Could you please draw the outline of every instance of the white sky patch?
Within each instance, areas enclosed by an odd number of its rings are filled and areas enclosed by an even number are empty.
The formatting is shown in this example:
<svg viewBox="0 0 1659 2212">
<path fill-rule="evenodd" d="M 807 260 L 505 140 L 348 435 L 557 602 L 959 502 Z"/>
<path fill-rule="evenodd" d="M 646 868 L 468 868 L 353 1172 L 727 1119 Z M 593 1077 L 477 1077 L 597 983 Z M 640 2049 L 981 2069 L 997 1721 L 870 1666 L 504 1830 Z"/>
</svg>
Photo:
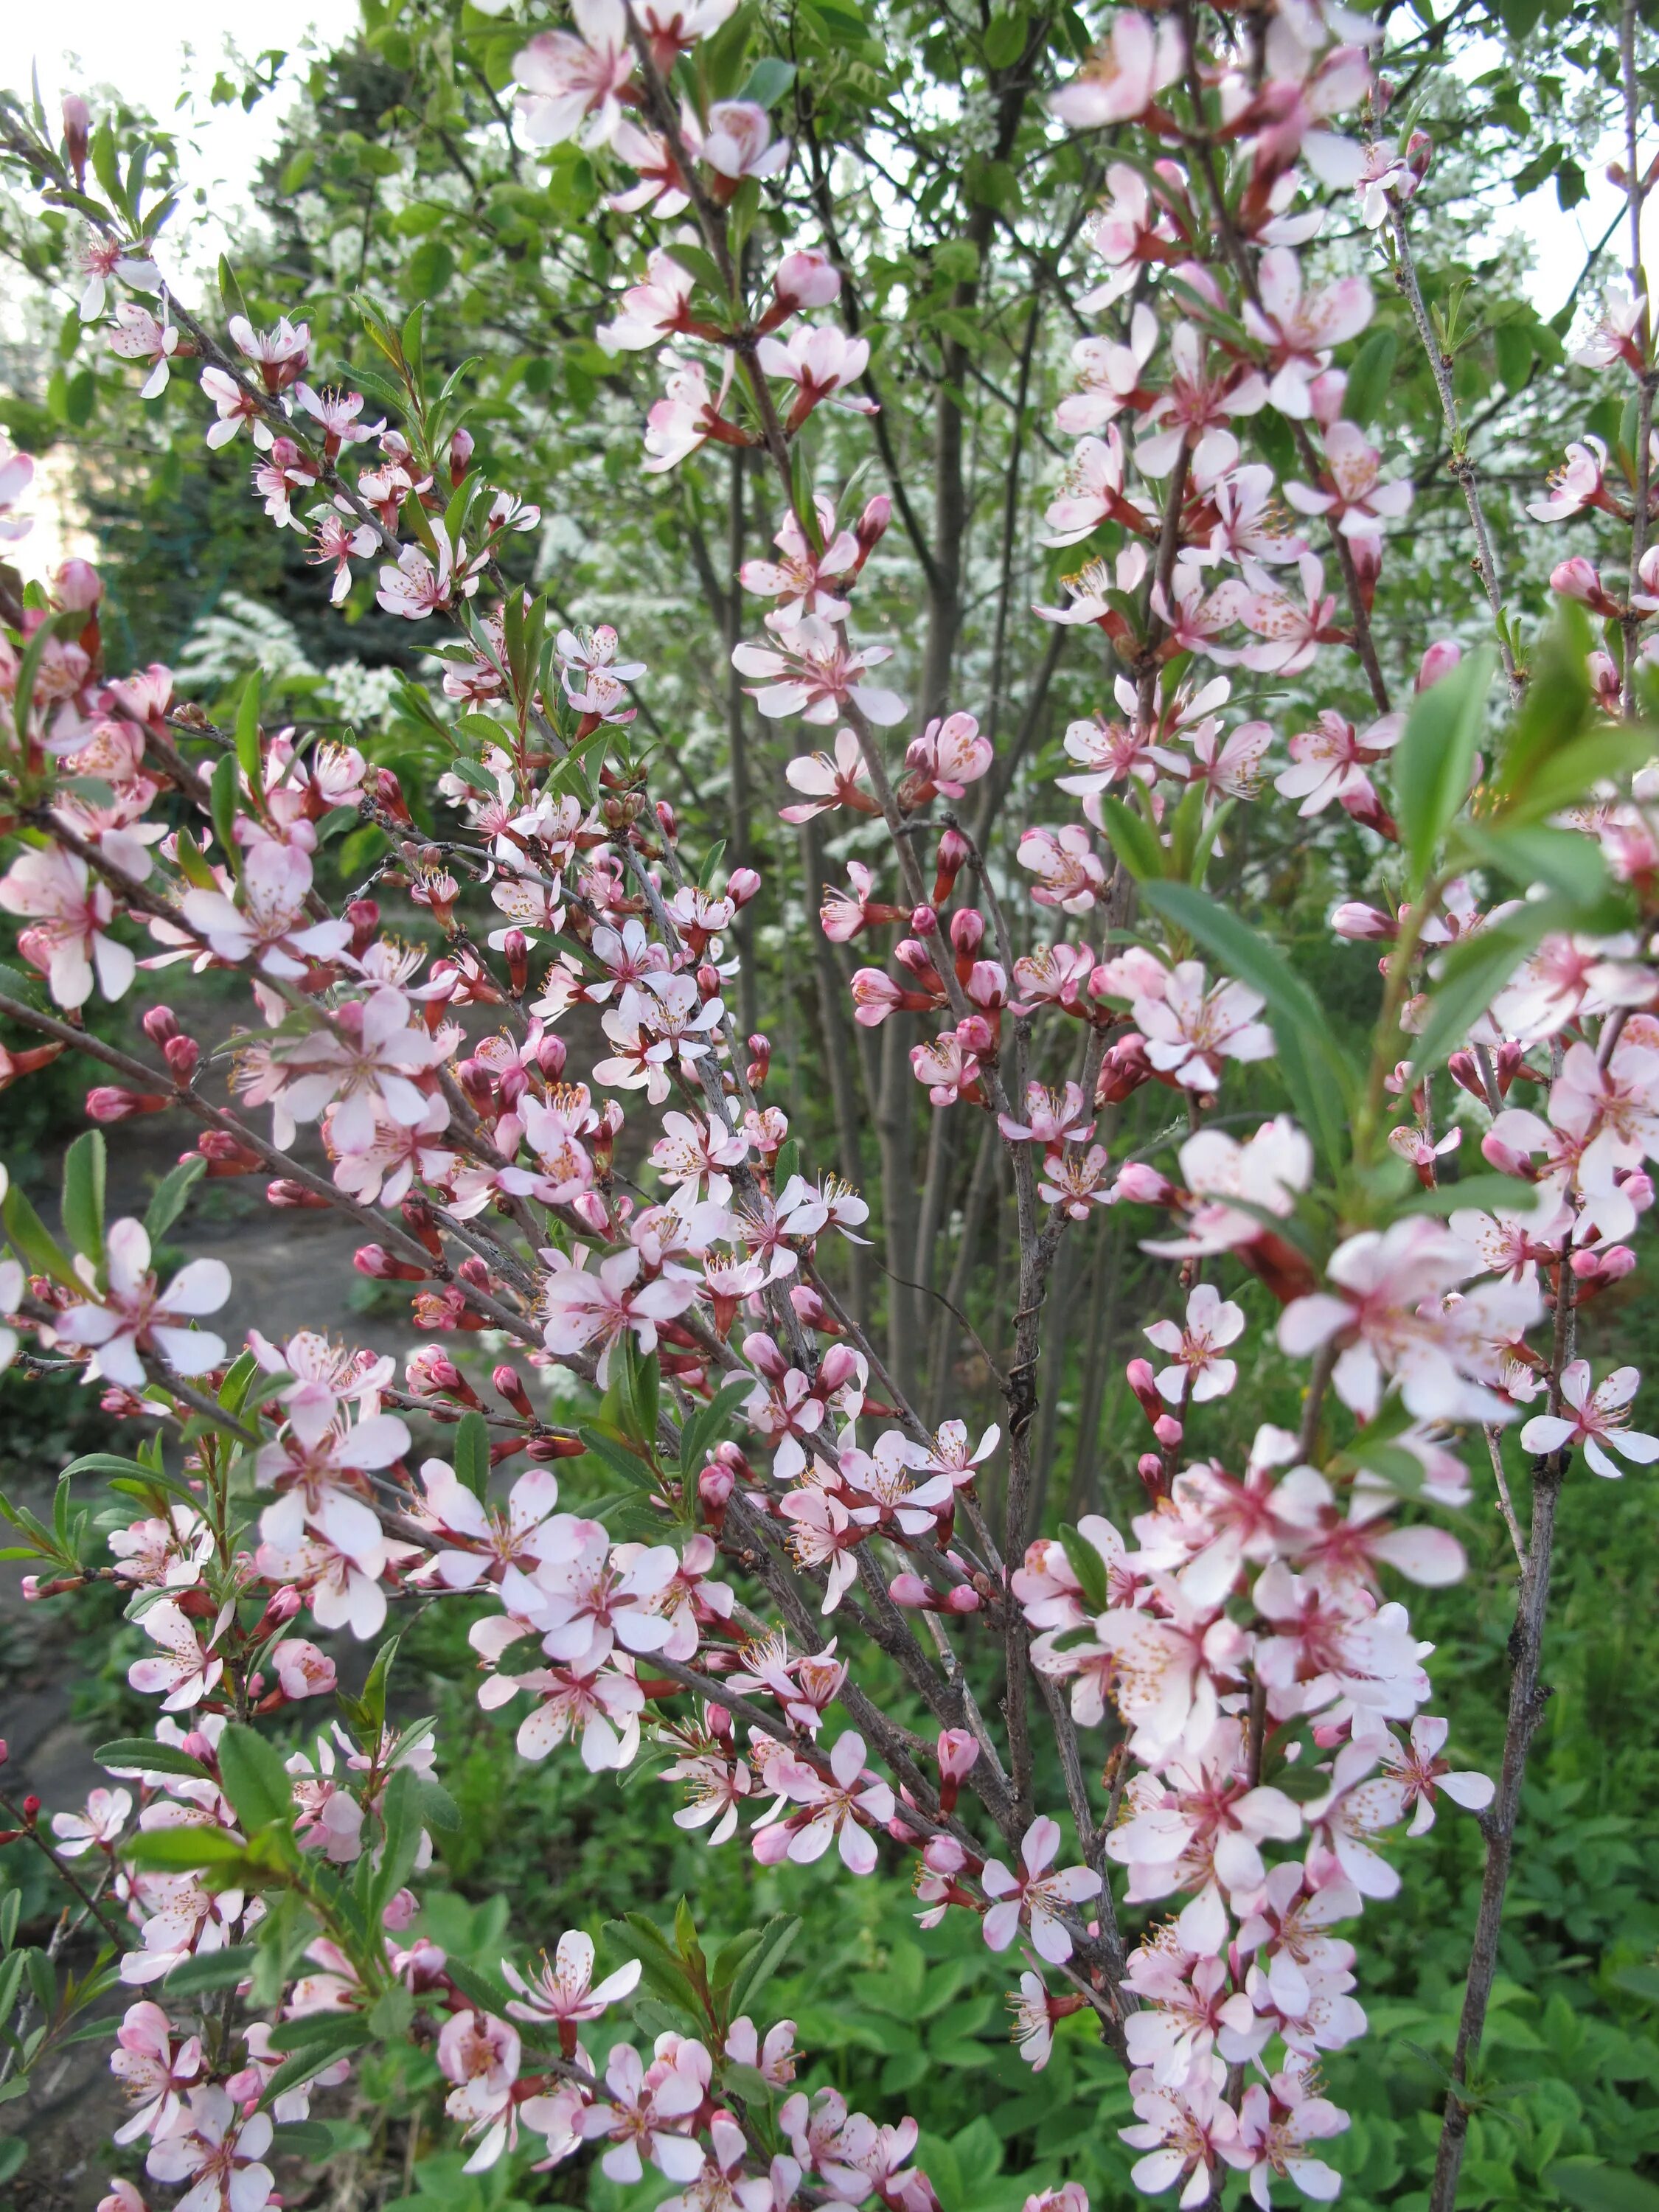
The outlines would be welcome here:
<svg viewBox="0 0 1659 2212">
<path fill-rule="evenodd" d="M 52 27 L 53 11 L 15 3 L 0 9 L 0 84 L 27 98 L 33 68 L 54 131 L 64 94 L 82 92 L 98 117 L 100 88 L 115 88 L 129 103 L 148 108 L 160 125 L 179 132 L 185 199 L 167 234 L 173 243 L 168 273 L 212 271 L 238 217 L 250 210 L 258 166 L 276 147 L 306 60 L 301 49 L 345 37 L 358 23 L 355 0 L 301 0 L 279 20 L 289 58 L 274 91 L 245 113 L 239 100 L 216 109 L 209 103 L 211 87 L 233 45 L 249 56 L 277 41 L 251 32 L 256 19 L 239 0 L 164 0 L 149 8 L 134 0 L 82 0 L 63 14 L 64 33 Z M 193 203 L 198 191 L 205 195 L 205 208 Z"/>
</svg>

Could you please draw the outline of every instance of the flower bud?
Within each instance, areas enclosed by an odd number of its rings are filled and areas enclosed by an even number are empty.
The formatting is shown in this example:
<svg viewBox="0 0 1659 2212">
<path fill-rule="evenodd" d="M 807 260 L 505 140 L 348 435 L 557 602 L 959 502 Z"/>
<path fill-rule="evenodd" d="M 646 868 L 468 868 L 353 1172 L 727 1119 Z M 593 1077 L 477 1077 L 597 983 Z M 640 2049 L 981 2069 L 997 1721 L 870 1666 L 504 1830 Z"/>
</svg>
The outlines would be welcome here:
<svg viewBox="0 0 1659 2212">
<path fill-rule="evenodd" d="M 965 959 L 971 959 L 977 955 L 985 936 L 985 920 L 977 909 L 969 907 L 959 909 L 951 916 L 949 933 L 953 952 Z"/>
<path fill-rule="evenodd" d="M 1176 1449 L 1182 1440 L 1183 1430 L 1181 1421 L 1172 1414 L 1164 1413 L 1152 1423 L 1153 1433 L 1158 1443 L 1167 1450 Z"/>
<path fill-rule="evenodd" d="M 990 1022 L 981 1015 L 969 1015 L 957 1024 L 956 1031 L 957 1039 L 963 1050 L 979 1057 L 985 1057 L 995 1049 L 996 1036 Z"/>
<path fill-rule="evenodd" d="M 603 1197 L 596 1191 L 589 1190 L 579 1194 L 571 1202 L 571 1210 L 592 1233 L 601 1237 L 608 1237 L 611 1228 L 610 1215 Z"/>
<path fill-rule="evenodd" d="M 905 1571 L 895 1577 L 889 1585 L 889 1594 L 894 1603 L 902 1608 L 916 1610 L 938 1610 L 938 1601 L 930 1587 L 917 1574 Z"/>
<path fill-rule="evenodd" d="M 193 1076 L 200 1057 L 200 1045 L 195 1038 L 182 1034 L 168 1039 L 163 1048 L 163 1056 L 176 1081 L 181 1085 L 188 1085 Z"/>
<path fill-rule="evenodd" d="M 1097 1107 L 1121 1102 L 1151 1078 L 1152 1070 L 1146 1054 L 1145 1039 L 1133 1031 L 1109 1048 L 1103 1057 L 1093 1102 Z"/>
<path fill-rule="evenodd" d="M 941 1775 L 940 1808 L 947 1814 L 954 1808 L 961 1782 L 966 1778 L 979 1757 L 981 1746 L 969 1730 L 947 1729 L 939 1733 L 936 1753 Z"/>
<path fill-rule="evenodd" d="M 1618 603 L 1604 590 L 1596 565 L 1585 556 L 1574 556 L 1560 563 L 1551 572 L 1550 585 L 1558 594 L 1580 601 L 1603 617 L 1616 617 L 1620 611 Z"/>
<path fill-rule="evenodd" d="M 1143 1358 L 1136 1358 L 1127 1364 L 1125 1372 L 1127 1382 L 1149 1419 L 1154 1422 L 1162 1416 L 1163 1401 L 1156 1384 L 1156 1372 L 1150 1361 Z"/>
<path fill-rule="evenodd" d="M 769 1075 L 772 1048 L 769 1039 L 763 1033 L 756 1032 L 748 1038 L 747 1044 L 750 1057 L 745 1071 L 747 1080 L 752 1089 L 757 1089 L 764 1084 Z"/>
<path fill-rule="evenodd" d="M 814 1387 L 815 1394 L 826 1398 L 857 1378 L 859 1369 L 858 1356 L 847 1346 L 836 1343 L 824 1352 Z"/>
<path fill-rule="evenodd" d="M 969 858 L 970 849 L 965 838 L 955 829 L 947 828 L 941 835 L 936 855 L 936 872 L 932 896 L 935 906 L 941 906 L 947 902 L 961 869 Z"/>
<path fill-rule="evenodd" d="M 1165 1494 L 1165 1480 L 1162 1458 L 1157 1455 L 1149 1453 L 1141 1455 L 1138 1462 L 1137 1471 L 1144 1486 L 1154 1502 L 1160 1501 Z"/>
<path fill-rule="evenodd" d="M 350 949 L 355 957 L 361 957 L 373 940 L 380 927 L 380 911 L 378 902 L 370 898 L 349 902 L 343 911 L 343 917 L 351 924 L 353 932 Z"/>
<path fill-rule="evenodd" d="M 732 1469 L 712 1460 L 702 1468 L 698 1479 L 698 1496 L 704 1516 L 717 1531 L 721 1526 L 726 1506 L 735 1487 L 736 1478 Z"/>
<path fill-rule="evenodd" d="M 1536 1172 L 1528 1154 L 1511 1146 L 1489 1130 L 1482 1138 L 1480 1150 L 1488 1164 L 1498 1172 L 1529 1182 L 1536 1181 Z"/>
<path fill-rule="evenodd" d="M 763 886 L 763 878 L 753 867 L 743 866 L 733 870 L 726 881 L 725 894 L 739 910 L 751 902 L 758 894 Z"/>
<path fill-rule="evenodd" d="M 945 1595 L 942 1610 L 954 1615 L 964 1615 L 981 1610 L 983 1601 L 978 1591 L 967 1583 L 955 1586 Z"/>
<path fill-rule="evenodd" d="M 82 558 L 71 558 L 60 564 L 54 579 L 53 595 L 59 607 L 77 611 L 91 612 L 100 604 L 104 588 L 98 569 Z"/>
<path fill-rule="evenodd" d="M 62 116 L 65 157 L 74 174 L 77 191 L 84 191 L 91 123 L 89 108 L 84 98 L 76 93 L 64 95 L 62 104 Z"/>
<path fill-rule="evenodd" d="M 265 1194 L 267 1202 L 274 1207 L 290 1210 L 328 1210 L 333 1202 L 292 1178 L 279 1178 L 268 1184 Z M 210 1174 L 216 1171 L 210 1167 Z"/>
<path fill-rule="evenodd" d="M 779 305 L 788 313 L 829 306 L 836 298 L 841 288 L 841 274 L 825 253 L 815 249 L 799 249 L 785 255 L 775 276 L 775 294 Z"/>
<path fill-rule="evenodd" d="M 163 1047 L 181 1033 L 175 1015 L 168 1006 L 158 1004 L 147 1009 L 142 1018 L 142 1025 L 146 1035 L 155 1046 Z"/>
<path fill-rule="evenodd" d="M 474 450 L 475 442 L 471 434 L 464 428 L 457 428 L 451 436 L 449 453 L 449 472 L 452 487 L 459 489 L 468 473 Z"/>
<path fill-rule="evenodd" d="M 284 1697 L 295 1701 L 313 1696 L 332 1694 L 337 1686 L 335 1662 L 312 1643 L 301 1638 L 279 1641 L 270 1656 Z"/>
<path fill-rule="evenodd" d="M 937 933 L 939 926 L 938 915 L 931 905 L 920 905 L 913 909 L 908 918 L 908 927 L 916 937 L 924 939 Z"/>
<path fill-rule="evenodd" d="M 395 1258 L 382 1244 L 372 1243 L 357 1249 L 354 1255 L 354 1266 L 357 1272 L 372 1279 L 380 1280 L 417 1281 L 426 1279 L 429 1272 L 410 1262 Z"/>
<path fill-rule="evenodd" d="M 817 1333 L 839 1334 L 839 1326 L 828 1313 L 821 1296 L 812 1285 L 798 1283 L 791 1287 L 789 1297 L 793 1310 L 804 1327 Z"/>
<path fill-rule="evenodd" d="M 699 964 L 696 973 L 696 978 L 700 995 L 706 1003 L 720 997 L 721 980 L 718 968 L 706 961 Z"/>
<path fill-rule="evenodd" d="M 854 528 L 854 535 L 865 559 L 888 529 L 891 520 L 892 504 L 889 495 L 883 493 L 875 495 L 868 501 Z"/>
<path fill-rule="evenodd" d="M 1651 1176 L 1646 1170 L 1637 1169 L 1619 1178 L 1619 1186 L 1624 1196 L 1628 1199 L 1638 1214 L 1645 1212 L 1654 1203 L 1655 1186 Z"/>
<path fill-rule="evenodd" d="M 1176 1197 L 1176 1187 L 1166 1176 L 1148 1163 L 1131 1161 L 1125 1164 L 1119 1172 L 1115 1187 L 1116 1195 L 1137 1203 L 1166 1206 Z"/>
<path fill-rule="evenodd" d="M 543 1033 L 535 1047 L 537 1063 L 543 1074 L 548 1080 L 556 1083 L 562 1079 L 568 1056 L 568 1050 L 563 1039 L 554 1033 Z"/>
<path fill-rule="evenodd" d="M 169 1095 L 137 1093 L 115 1085 L 95 1086 L 86 1094 L 85 1110 L 89 1119 L 100 1125 L 109 1125 L 131 1118 L 165 1111 L 174 1103 Z"/>
<path fill-rule="evenodd" d="M 1413 688 L 1418 694 L 1428 690 L 1458 665 L 1462 657 L 1462 647 L 1455 641 L 1447 638 L 1432 642 L 1421 658 Z"/>
</svg>

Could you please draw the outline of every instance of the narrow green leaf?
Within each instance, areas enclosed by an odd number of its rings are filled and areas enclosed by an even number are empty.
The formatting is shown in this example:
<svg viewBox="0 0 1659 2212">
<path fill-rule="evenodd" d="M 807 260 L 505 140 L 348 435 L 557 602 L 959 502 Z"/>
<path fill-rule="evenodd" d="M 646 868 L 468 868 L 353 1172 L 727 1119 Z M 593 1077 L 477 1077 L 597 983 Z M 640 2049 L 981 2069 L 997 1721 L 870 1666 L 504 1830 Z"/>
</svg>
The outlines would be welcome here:
<svg viewBox="0 0 1659 2212">
<path fill-rule="evenodd" d="M 1059 1532 L 1066 1557 L 1079 1581 L 1089 1611 L 1097 1613 L 1107 1609 L 1108 1597 L 1104 1565 L 1100 1555 L 1073 1524 L 1061 1522 Z"/>
<path fill-rule="evenodd" d="M 166 1976 L 162 1987 L 169 1996 L 182 1996 L 234 1987 L 252 1973 L 258 1956 L 256 1947 L 251 1944 L 206 1951 L 185 1958 Z"/>
<path fill-rule="evenodd" d="M 453 1452 L 453 1462 L 457 1477 L 481 1502 L 486 1498 L 490 1470 L 489 1425 L 482 1413 L 471 1409 L 463 1415 L 456 1429 Z"/>
<path fill-rule="evenodd" d="M 1114 852 L 1133 880 L 1140 884 L 1164 876 L 1164 849 L 1151 826 L 1122 800 L 1107 793 L 1101 800 L 1102 823 Z"/>
<path fill-rule="evenodd" d="M 1316 997 L 1273 946 L 1217 901 L 1190 884 L 1161 881 L 1143 884 L 1140 896 L 1149 908 L 1187 933 L 1227 971 L 1263 997 L 1278 1047 L 1279 1069 L 1299 1119 L 1328 1161 L 1340 1160 L 1347 1148 L 1346 1109 L 1354 1091 L 1352 1073 L 1334 1043 L 1328 1018 Z"/>
<path fill-rule="evenodd" d="M 33 1206 L 16 1182 L 11 1182 L 0 1211 L 9 1240 L 29 1271 L 51 1277 L 85 1295 L 86 1286 L 75 1272 L 70 1260 L 47 1231 Z"/>
<path fill-rule="evenodd" d="M 1468 797 L 1474 760 L 1483 728 L 1486 702 L 1497 663 L 1494 647 L 1484 646 L 1466 656 L 1450 672 L 1416 700 L 1390 761 L 1394 810 L 1412 883 L 1419 886 L 1426 878 L 1437 847 Z"/>
<path fill-rule="evenodd" d="M 98 1268 L 102 1267 L 105 1244 L 104 1224 L 106 1173 L 106 1147 L 102 1130 L 95 1127 L 79 1135 L 70 1146 L 64 1158 L 62 1210 L 63 1228 L 72 1249 L 91 1259 Z"/>
<path fill-rule="evenodd" d="M 112 1771 L 149 1771 L 169 1772 L 199 1779 L 209 1778 L 209 1771 L 202 1762 L 177 1747 L 141 1737 L 114 1739 L 97 1747 L 94 1755 L 99 1764 Z"/>
<path fill-rule="evenodd" d="M 1350 368 L 1342 410 L 1346 417 L 1363 428 L 1368 427 L 1378 412 L 1384 400 L 1398 352 L 1398 341 L 1394 331 L 1378 327 L 1368 336 Z"/>
<path fill-rule="evenodd" d="M 221 864 L 240 874 L 240 849 L 234 838 L 234 823 L 240 794 L 240 763 L 234 755 L 226 754 L 216 763 L 210 786 L 210 809 L 216 840 L 219 843 Z"/>
<path fill-rule="evenodd" d="M 160 1182 L 146 1212 L 144 1225 L 153 1247 L 160 1243 L 182 1213 L 195 1185 L 205 1172 L 207 1163 L 204 1158 L 193 1158 L 179 1163 Z"/>
<path fill-rule="evenodd" d="M 1455 946 L 1446 957 L 1439 985 L 1431 1000 L 1426 1018 L 1413 1045 L 1412 1064 L 1414 1073 L 1432 1068 L 1467 1036 L 1468 1030 L 1549 931 L 1571 918 L 1571 908 L 1564 913 L 1560 901 L 1550 899 L 1528 904 Z"/>
<path fill-rule="evenodd" d="M 235 728 L 235 757 L 250 789 L 258 789 L 261 769 L 259 720 L 262 672 L 257 668 L 249 675 L 238 703 Z"/>
<path fill-rule="evenodd" d="M 730 2002 L 732 2017 L 746 2012 L 763 1986 L 780 1969 L 800 1932 L 803 1923 L 794 1916 L 778 1916 L 769 1921 L 762 1931 L 759 1943 L 736 1975 L 731 1990 Z"/>
</svg>

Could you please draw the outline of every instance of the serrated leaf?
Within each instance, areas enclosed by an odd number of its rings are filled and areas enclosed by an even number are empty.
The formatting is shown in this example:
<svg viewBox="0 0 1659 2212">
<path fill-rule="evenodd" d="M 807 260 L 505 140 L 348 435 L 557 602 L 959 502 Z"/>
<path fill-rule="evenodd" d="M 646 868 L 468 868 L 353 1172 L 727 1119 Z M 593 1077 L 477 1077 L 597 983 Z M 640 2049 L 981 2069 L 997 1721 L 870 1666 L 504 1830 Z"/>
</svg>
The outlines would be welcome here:
<svg viewBox="0 0 1659 2212">
<path fill-rule="evenodd" d="M 1379 327 L 1367 337 L 1349 371 L 1342 407 L 1343 416 L 1364 428 L 1372 422 L 1383 403 L 1398 353 L 1398 341 L 1394 331 Z"/>
</svg>

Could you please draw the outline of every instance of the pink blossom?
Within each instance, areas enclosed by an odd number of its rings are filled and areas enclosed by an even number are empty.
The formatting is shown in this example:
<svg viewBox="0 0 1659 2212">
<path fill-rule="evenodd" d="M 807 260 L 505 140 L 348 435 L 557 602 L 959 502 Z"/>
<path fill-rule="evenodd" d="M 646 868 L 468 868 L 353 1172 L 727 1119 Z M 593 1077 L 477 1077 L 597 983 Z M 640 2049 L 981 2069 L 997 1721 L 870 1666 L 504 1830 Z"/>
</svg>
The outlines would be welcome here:
<svg viewBox="0 0 1659 2212">
<path fill-rule="evenodd" d="M 1640 1370 L 1628 1364 L 1614 1370 L 1592 1391 L 1590 1363 L 1579 1358 L 1569 1364 L 1560 1376 L 1560 1397 L 1573 1416 L 1546 1413 L 1534 1416 L 1521 1431 L 1522 1449 L 1535 1455 L 1551 1455 L 1581 1447 L 1589 1468 L 1604 1478 L 1619 1479 L 1623 1471 L 1607 1452 L 1607 1446 L 1637 1464 L 1648 1465 L 1659 1459 L 1659 1438 L 1628 1428 L 1629 1409 L 1640 1382 Z"/>
<path fill-rule="evenodd" d="M 198 2086 L 190 2090 L 188 2107 L 167 2136 L 154 2143 L 146 2160 L 146 2172 L 155 2179 L 174 2185 L 192 2184 L 174 2212 L 261 2212 L 270 2203 L 275 2178 L 263 2160 L 271 2144 L 274 2130 L 270 2114 L 261 2111 L 244 2118 L 224 2090 L 216 2086 Z"/>
<path fill-rule="evenodd" d="M 848 699 L 874 725 L 885 727 L 902 720 L 905 703 L 896 693 L 867 684 L 863 679 L 868 668 L 891 657 L 891 647 L 851 647 L 833 625 L 816 616 L 804 616 L 774 646 L 744 642 L 733 648 L 731 659 L 741 673 L 757 678 L 761 688 L 747 687 L 763 714 L 771 718 L 799 714 L 810 723 L 830 724 L 838 720 Z"/>
<path fill-rule="evenodd" d="M 229 1296 L 232 1279 L 223 1261 L 205 1258 L 188 1262 L 161 1291 L 150 1268 L 151 1243 L 140 1221 L 124 1217 L 107 1233 L 106 1261 L 107 1287 L 100 1299 L 70 1305 L 56 1322 L 58 1331 L 70 1343 L 91 1349 L 95 1356 L 84 1370 L 86 1380 L 100 1379 L 142 1391 L 149 1379 L 141 1354 L 149 1352 L 178 1373 L 188 1376 L 205 1374 L 224 1360 L 224 1339 L 189 1325 L 196 1317 L 216 1312 Z"/>
<path fill-rule="evenodd" d="M 514 58 L 513 71 L 520 88 L 516 103 L 532 145 L 556 145 L 575 137 L 590 149 L 610 141 L 623 113 L 617 96 L 631 78 L 634 63 L 623 0 L 572 0 L 577 35 L 563 31 L 538 33 Z"/>
<path fill-rule="evenodd" d="M 1019 1867 L 1012 1871 L 1000 1860 L 987 1861 L 981 1884 L 987 1897 L 994 1900 L 983 1922 L 984 1940 L 994 1951 L 1006 1949 L 1023 1923 L 1039 1955 L 1058 1965 L 1072 1956 L 1073 1939 L 1058 1914 L 1063 1908 L 1077 1905 L 1100 1893 L 1102 1878 L 1091 1869 L 1081 1865 L 1048 1873 L 1061 1840 L 1058 1824 L 1043 1815 L 1030 1823 L 1022 1840 Z"/>
</svg>

